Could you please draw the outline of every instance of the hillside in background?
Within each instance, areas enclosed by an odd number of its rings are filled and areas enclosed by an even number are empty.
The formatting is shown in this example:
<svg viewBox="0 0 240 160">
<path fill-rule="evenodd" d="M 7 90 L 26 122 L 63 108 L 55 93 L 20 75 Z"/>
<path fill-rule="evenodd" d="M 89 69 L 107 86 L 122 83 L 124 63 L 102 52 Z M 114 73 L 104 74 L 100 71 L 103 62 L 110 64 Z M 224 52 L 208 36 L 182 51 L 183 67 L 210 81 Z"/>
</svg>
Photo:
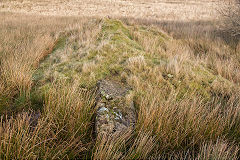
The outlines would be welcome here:
<svg viewBox="0 0 240 160">
<path fill-rule="evenodd" d="M 107 16 L 116 17 L 122 17 L 143 18 L 159 20 L 186 20 L 184 21 L 193 20 L 211 20 L 215 19 L 218 15 L 217 9 L 218 9 L 223 5 L 223 1 L 217 0 L 83 0 L 85 1 L 79 0 L 1 0 L 4 2 L 0 3 L 0 11 L 4 12 L 25 13 L 35 15 L 41 15 L 64 16 L 77 16 L 92 17 L 90 16 L 103 17 Z"/>
</svg>

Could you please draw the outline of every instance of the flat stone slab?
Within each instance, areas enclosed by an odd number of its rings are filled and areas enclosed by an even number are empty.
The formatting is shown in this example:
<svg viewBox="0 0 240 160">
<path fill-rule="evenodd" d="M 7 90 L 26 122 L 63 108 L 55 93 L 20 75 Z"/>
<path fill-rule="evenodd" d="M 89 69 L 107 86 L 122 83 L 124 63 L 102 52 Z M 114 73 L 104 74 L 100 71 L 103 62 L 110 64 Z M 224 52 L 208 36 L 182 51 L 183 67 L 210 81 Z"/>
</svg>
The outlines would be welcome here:
<svg viewBox="0 0 240 160">
<path fill-rule="evenodd" d="M 102 80 L 98 82 L 98 90 L 99 96 L 98 101 L 96 107 L 97 107 L 97 111 L 95 127 L 97 135 L 107 135 L 107 136 L 120 134 L 120 133 L 128 130 L 133 130 L 136 122 L 136 114 L 132 98 L 131 99 L 130 89 L 126 87 L 125 87 L 121 84 L 113 81 L 107 80 Z"/>
</svg>

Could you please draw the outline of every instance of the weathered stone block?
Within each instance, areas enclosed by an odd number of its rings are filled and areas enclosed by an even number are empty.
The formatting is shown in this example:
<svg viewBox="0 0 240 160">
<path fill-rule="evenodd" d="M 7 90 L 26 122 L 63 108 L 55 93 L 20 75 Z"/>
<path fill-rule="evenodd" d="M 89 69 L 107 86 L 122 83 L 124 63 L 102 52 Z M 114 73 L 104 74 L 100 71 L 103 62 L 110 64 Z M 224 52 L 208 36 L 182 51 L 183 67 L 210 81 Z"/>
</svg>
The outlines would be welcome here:
<svg viewBox="0 0 240 160">
<path fill-rule="evenodd" d="M 98 82 L 98 90 L 99 96 L 97 104 L 96 126 L 95 127 L 97 135 L 103 135 L 107 136 L 119 134 L 127 130 L 130 131 L 134 129 L 134 127 L 136 120 L 136 114 L 135 109 L 133 104 L 133 100 L 128 98 L 130 93 L 130 89 L 126 87 L 125 87 L 121 84 L 113 81 L 107 80 L 102 80 Z"/>
</svg>

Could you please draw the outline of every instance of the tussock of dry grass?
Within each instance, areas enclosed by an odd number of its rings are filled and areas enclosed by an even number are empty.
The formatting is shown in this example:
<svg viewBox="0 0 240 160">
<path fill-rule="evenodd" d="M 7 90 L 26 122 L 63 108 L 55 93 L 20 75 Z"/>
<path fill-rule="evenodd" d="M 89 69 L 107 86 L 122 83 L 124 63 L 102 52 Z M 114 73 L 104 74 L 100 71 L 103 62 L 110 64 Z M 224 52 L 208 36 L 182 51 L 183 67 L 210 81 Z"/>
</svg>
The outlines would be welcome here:
<svg viewBox="0 0 240 160">
<path fill-rule="evenodd" d="M 154 148 L 156 145 L 154 137 L 151 136 L 151 133 L 139 132 L 136 136 L 132 133 L 128 131 L 126 131 L 119 137 L 112 137 L 114 136 L 108 137 L 100 137 L 100 138 L 97 142 L 96 147 L 94 153 L 94 159 L 140 159 L 148 159 Z"/>
<path fill-rule="evenodd" d="M 45 99 L 45 109 L 38 121 L 36 127 L 31 119 L 36 115 L 33 113 L 25 113 L 18 114 L 16 118 L 10 117 L 10 118 L 2 116 L 0 124 L 0 155 L 1 159 L 10 159 L 14 158 L 19 159 L 66 159 L 78 157 L 83 157 L 87 156 L 87 153 L 92 144 L 91 133 L 92 135 L 92 118 L 94 111 L 92 107 L 94 100 L 93 94 L 81 90 L 73 86 L 66 86 L 66 83 L 59 82 L 52 85 Z"/>
</svg>

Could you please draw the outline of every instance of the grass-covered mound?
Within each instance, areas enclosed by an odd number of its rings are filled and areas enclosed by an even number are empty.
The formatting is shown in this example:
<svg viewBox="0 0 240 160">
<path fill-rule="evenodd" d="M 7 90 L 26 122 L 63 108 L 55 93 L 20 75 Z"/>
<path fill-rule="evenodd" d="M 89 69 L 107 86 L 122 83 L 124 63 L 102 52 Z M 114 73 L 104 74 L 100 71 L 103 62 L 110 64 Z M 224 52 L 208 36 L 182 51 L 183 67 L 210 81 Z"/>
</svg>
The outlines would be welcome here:
<svg viewBox="0 0 240 160">
<path fill-rule="evenodd" d="M 100 22 L 94 22 L 101 28 L 92 40 L 91 45 L 82 47 L 82 43 L 76 40 L 82 32 L 70 33 L 74 31 L 69 31 L 61 35 L 53 51 L 40 65 L 33 75 L 33 79 L 37 87 L 47 86 L 56 80 L 63 79 L 71 83 L 77 83 L 81 88 L 91 89 L 95 87 L 98 80 L 108 78 L 117 80 L 133 86 L 137 94 L 148 92 L 140 89 L 146 86 L 150 86 L 166 92 L 160 96 L 166 99 L 171 95 L 170 92 L 176 92 L 176 100 L 181 101 L 183 97 L 193 98 L 194 95 L 200 96 L 207 101 L 222 93 L 226 94 L 230 91 L 237 89 L 234 83 L 224 78 L 220 75 L 215 75 L 213 71 L 193 58 L 191 59 L 191 54 L 184 53 L 184 51 L 171 50 L 172 45 L 176 47 L 185 47 L 183 43 L 170 37 L 165 33 L 156 29 L 139 26 L 126 26 L 121 21 L 109 19 L 106 19 Z M 134 82 L 140 81 L 139 86 Z M 136 81 L 132 79 L 136 77 Z"/>
</svg>

